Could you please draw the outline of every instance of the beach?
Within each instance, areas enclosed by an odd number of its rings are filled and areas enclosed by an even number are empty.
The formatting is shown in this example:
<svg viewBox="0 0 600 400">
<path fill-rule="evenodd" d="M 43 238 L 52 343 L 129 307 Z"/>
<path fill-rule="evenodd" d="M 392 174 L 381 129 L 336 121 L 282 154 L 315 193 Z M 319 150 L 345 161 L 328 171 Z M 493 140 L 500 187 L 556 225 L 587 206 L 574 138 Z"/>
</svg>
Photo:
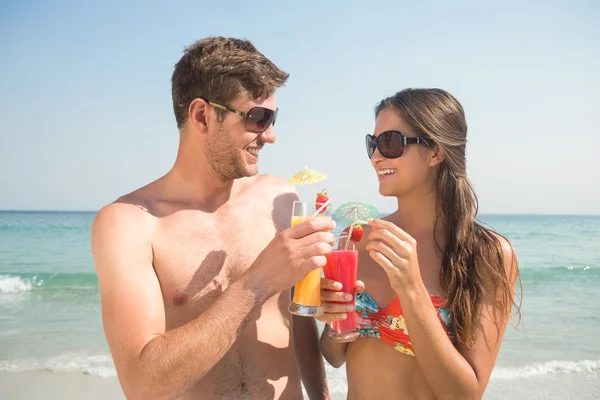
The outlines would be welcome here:
<svg viewBox="0 0 600 400">
<path fill-rule="evenodd" d="M 98 287 L 91 256 L 89 233 L 94 213 L 60 212 L 0 212 L 0 398 L 4 400 L 55 399 L 123 399 L 102 329 Z M 600 399 L 600 347 L 597 342 L 600 325 L 600 314 L 597 310 L 600 298 L 600 216 L 550 216 L 520 215 L 516 216 L 481 216 L 482 220 L 510 239 L 516 249 L 521 269 L 523 289 L 522 322 L 516 327 L 509 326 L 484 399 Z M 345 399 L 345 370 L 327 367 L 327 373 L 331 391 L 335 399 Z"/>
<path fill-rule="evenodd" d="M 74 372 L 62 373 L 55 373 L 46 371 L 16 373 L 6 372 L 0 372 L 0 393 L 5 400 L 20 400 L 51 399 L 74 400 L 78 399 L 93 400 L 125 400 L 116 377 L 101 377 Z M 600 398 L 600 387 L 597 374 L 584 375 L 573 373 L 558 377 L 551 375 L 542 375 L 527 379 L 500 379 L 492 380 L 483 399 L 496 400 L 508 399 L 517 400 L 541 400 L 596 399 Z M 345 400 L 345 394 L 335 390 L 332 394 L 332 400 Z"/>
<path fill-rule="evenodd" d="M 115 377 L 109 378 L 87 375 L 75 372 L 65 373 L 57 373 L 39 371 L 18 373 L 0 372 L 0 394 L 2 399 L 9 400 L 60 399 L 68 400 L 72 399 L 101 400 L 124 400 L 125 398 Z"/>
</svg>

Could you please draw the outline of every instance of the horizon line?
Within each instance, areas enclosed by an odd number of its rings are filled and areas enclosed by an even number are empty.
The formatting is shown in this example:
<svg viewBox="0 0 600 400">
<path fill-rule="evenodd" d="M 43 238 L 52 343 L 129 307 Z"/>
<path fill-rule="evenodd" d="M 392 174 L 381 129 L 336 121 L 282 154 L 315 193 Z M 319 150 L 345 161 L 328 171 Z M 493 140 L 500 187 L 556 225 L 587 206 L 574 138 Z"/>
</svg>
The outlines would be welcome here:
<svg viewBox="0 0 600 400">
<path fill-rule="evenodd" d="M 530 212 L 481 212 L 476 215 L 481 216 L 485 215 L 492 216 L 584 216 L 589 216 L 596 217 L 600 216 L 600 213 L 562 213 Z M 0 209 L 0 212 L 13 213 L 96 213 L 100 210 L 87 210 L 83 209 L 79 210 L 57 209 Z M 394 211 L 383 211 L 378 214 L 389 214 Z"/>
</svg>

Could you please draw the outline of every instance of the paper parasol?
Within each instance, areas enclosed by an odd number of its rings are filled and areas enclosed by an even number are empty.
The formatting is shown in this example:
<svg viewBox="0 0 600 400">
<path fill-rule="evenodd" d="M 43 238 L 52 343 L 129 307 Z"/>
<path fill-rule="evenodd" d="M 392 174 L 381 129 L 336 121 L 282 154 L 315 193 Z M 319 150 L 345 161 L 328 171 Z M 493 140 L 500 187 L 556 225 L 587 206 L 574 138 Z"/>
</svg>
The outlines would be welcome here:
<svg viewBox="0 0 600 400">
<path fill-rule="evenodd" d="M 368 204 L 356 202 L 348 202 L 350 203 L 345 203 L 339 206 L 335 212 L 335 216 L 337 220 L 344 225 L 352 225 L 357 222 L 365 224 L 369 218 L 377 218 L 379 214 L 377 208 Z"/>
<path fill-rule="evenodd" d="M 313 184 L 317 182 L 321 181 L 327 178 L 327 175 L 319 172 L 309 169 L 306 165 L 303 170 L 295 174 L 288 179 L 288 183 L 292 185 L 296 185 Z"/>
</svg>

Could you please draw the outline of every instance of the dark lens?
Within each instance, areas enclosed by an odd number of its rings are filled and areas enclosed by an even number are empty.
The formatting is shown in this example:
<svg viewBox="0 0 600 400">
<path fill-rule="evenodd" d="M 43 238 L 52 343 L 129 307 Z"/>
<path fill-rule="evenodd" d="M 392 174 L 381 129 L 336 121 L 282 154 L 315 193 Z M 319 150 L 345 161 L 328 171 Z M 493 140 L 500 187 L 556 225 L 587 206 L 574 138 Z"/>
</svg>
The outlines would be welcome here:
<svg viewBox="0 0 600 400">
<path fill-rule="evenodd" d="M 254 107 L 248 112 L 246 122 L 246 127 L 249 131 L 257 133 L 261 133 L 268 129 L 269 126 L 274 123 L 275 113 L 274 111 L 266 108 L 260 107 Z"/>
<path fill-rule="evenodd" d="M 391 131 L 387 131 L 378 136 L 379 146 L 382 155 L 387 158 L 396 158 L 401 156 L 403 151 L 403 143 L 401 134 L 399 132 Z"/>
<path fill-rule="evenodd" d="M 375 149 L 376 145 L 376 140 L 374 136 L 370 135 L 366 135 L 365 140 L 367 153 L 369 158 L 371 159 Z"/>
</svg>

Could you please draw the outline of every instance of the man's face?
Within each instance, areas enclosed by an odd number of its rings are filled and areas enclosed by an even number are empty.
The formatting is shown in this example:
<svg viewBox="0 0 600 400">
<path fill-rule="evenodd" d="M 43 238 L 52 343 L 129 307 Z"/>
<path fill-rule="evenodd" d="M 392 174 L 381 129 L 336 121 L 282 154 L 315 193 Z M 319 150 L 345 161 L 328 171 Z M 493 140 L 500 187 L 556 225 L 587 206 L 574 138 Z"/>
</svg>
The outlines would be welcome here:
<svg viewBox="0 0 600 400">
<path fill-rule="evenodd" d="M 259 152 L 266 143 L 274 143 L 276 139 L 273 125 L 269 126 L 266 131 L 261 134 L 250 132 L 246 129 L 245 118 L 232 112 L 224 111 L 225 119 L 210 128 L 205 148 L 207 160 L 212 169 L 226 180 L 231 180 L 239 178 L 253 176 L 258 173 L 258 166 Z M 229 104 L 223 105 L 239 111 L 247 112 L 253 107 L 259 106 L 274 110 L 276 109 L 275 94 L 267 98 L 257 99 L 250 99 L 246 96 L 240 96 Z M 214 108 L 211 112 L 217 112 Z"/>
</svg>

